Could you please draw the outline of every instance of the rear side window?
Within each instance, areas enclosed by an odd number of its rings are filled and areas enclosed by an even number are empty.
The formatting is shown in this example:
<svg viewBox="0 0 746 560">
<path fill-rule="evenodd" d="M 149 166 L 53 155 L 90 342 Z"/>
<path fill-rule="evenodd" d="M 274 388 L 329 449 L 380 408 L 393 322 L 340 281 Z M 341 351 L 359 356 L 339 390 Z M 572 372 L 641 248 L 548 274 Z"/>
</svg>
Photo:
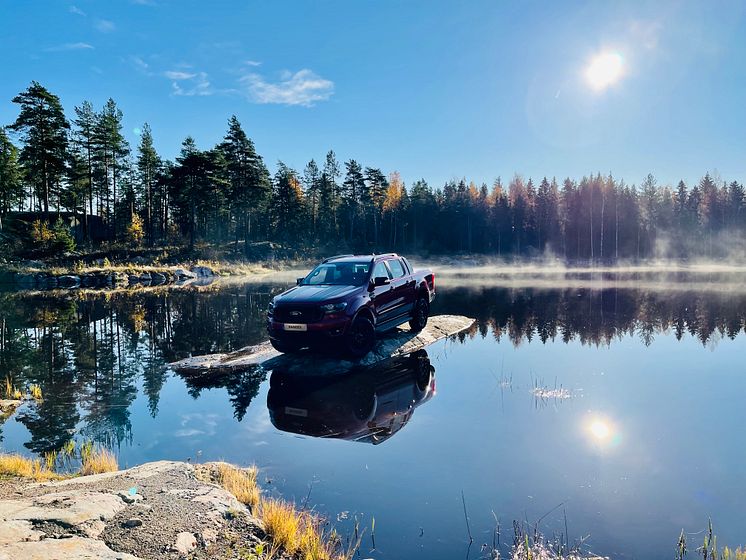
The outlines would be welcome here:
<svg viewBox="0 0 746 560">
<path fill-rule="evenodd" d="M 394 278 L 399 278 L 405 276 L 405 270 L 402 264 L 399 259 L 393 259 L 388 261 L 389 267 Z"/>
<path fill-rule="evenodd" d="M 373 270 L 372 278 L 374 279 L 378 277 L 385 277 L 390 279 L 391 277 L 386 266 L 384 262 L 378 262 L 375 266 Z"/>
</svg>

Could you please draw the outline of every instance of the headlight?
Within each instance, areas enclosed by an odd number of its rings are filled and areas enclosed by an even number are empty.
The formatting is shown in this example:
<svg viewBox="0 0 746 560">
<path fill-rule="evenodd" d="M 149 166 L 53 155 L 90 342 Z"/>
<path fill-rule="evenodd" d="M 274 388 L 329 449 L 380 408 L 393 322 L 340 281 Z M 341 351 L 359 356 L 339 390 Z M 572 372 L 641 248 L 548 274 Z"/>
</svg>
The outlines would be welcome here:
<svg viewBox="0 0 746 560">
<path fill-rule="evenodd" d="M 341 303 L 328 304 L 322 305 L 321 308 L 324 312 L 330 313 L 343 311 L 347 306 L 347 302 L 339 302 Z"/>
</svg>

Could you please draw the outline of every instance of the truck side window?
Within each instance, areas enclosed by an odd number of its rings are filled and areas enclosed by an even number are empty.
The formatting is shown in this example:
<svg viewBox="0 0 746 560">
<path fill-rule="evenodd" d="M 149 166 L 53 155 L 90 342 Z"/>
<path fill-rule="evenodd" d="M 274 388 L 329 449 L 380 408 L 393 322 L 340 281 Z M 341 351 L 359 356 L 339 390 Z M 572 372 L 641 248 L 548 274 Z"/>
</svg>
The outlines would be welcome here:
<svg viewBox="0 0 746 560">
<path fill-rule="evenodd" d="M 391 277 L 386 266 L 384 262 L 378 262 L 375 266 L 373 270 L 372 279 L 379 277 L 385 277 L 390 279 Z"/>
<path fill-rule="evenodd" d="M 404 277 L 406 273 L 404 267 L 399 259 L 392 259 L 388 261 L 389 267 L 394 278 L 399 278 Z"/>
</svg>

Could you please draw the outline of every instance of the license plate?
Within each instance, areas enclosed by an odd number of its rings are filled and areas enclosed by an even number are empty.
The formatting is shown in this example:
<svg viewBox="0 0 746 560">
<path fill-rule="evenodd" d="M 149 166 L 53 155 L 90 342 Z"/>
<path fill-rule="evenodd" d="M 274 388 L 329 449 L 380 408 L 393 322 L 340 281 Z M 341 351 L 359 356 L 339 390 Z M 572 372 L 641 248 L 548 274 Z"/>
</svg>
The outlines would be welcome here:
<svg viewBox="0 0 746 560">
<path fill-rule="evenodd" d="M 287 331 L 307 331 L 307 325 L 305 324 L 301 324 L 285 323 L 284 326 L 284 330 Z"/>
<path fill-rule="evenodd" d="M 285 413 L 289 415 L 301 417 L 307 417 L 308 413 L 306 409 L 295 408 L 291 407 L 285 407 Z"/>
</svg>

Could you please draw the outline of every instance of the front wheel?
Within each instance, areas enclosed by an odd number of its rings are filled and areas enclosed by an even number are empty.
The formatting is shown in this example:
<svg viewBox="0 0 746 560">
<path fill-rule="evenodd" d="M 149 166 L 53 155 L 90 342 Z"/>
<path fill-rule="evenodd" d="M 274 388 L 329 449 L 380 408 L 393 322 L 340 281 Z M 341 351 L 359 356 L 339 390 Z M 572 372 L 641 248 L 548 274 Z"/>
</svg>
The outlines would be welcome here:
<svg viewBox="0 0 746 560">
<path fill-rule="evenodd" d="M 358 317 L 353 322 L 348 329 L 345 338 L 347 353 L 354 358 L 360 358 L 364 356 L 373 349 L 375 342 L 375 329 L 372 322 L 367 317 Z"/>
<path fill-rule="evenodd" d="M 420 295 L 417 300 L 414 307 L 411 320 L 409 322 L 410 327 L 413 332 L 418 332 L 425 328 L 427 324 L 429 313 L 429 301 L 427 297 L 423 295 Z"/>
</svg>

